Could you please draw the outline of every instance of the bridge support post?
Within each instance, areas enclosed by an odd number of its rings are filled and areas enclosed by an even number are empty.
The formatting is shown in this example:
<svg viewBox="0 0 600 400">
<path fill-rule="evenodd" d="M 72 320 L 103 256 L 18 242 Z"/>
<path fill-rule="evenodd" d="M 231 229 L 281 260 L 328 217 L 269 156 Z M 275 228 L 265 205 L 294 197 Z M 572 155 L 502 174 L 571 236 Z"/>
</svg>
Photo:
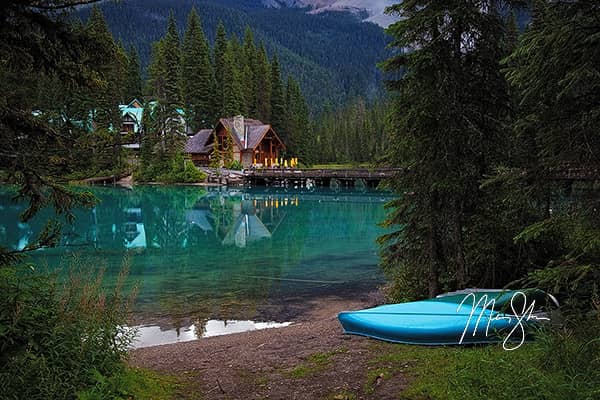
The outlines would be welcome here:
<svg viewBox="0 0 600 400">
<path fill-rule="evenodd" d="M 341 186 L 341 182 L 337 179 L 336 178 L 332 178 L 330 181 L 329 186 L 330 188 L 335 190 L 339 190 Z"/>
</svg>

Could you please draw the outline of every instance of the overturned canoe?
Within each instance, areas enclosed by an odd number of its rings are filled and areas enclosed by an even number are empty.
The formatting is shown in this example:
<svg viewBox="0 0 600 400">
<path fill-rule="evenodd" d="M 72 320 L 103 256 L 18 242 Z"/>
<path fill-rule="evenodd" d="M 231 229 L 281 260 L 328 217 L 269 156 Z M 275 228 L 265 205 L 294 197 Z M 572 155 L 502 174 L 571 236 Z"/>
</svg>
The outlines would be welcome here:
<svg viewBox="0 0 600 400">
<path fill-rule="evenodd" d="M 551 300 L 542 291 L 519 291 L 469 290 L 460 292 L 449 293 L 436 298 L 422 301 L 388 305 L 357 311 L 340 313 L 338 317 L 346 333 L 366 336 L 391 342 L 428 345 L 443 345 L 485 343 L 496 342 L 505 340 L 514 341 L 524 340 L 526 328 L 541 321 L 549 319 L 544 310 Z"/>
</svg>

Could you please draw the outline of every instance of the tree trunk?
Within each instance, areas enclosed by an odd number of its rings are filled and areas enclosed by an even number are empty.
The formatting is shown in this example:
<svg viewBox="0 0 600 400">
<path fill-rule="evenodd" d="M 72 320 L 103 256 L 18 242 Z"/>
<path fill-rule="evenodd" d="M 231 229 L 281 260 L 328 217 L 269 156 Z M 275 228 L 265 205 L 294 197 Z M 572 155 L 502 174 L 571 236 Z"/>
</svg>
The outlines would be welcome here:
<svg viewBox="0 0 600 400">
<path fill-rule="evenodd" d="M 437 239 L 435 219 L 432 214 L 430 218 L 430 225 L 428 241 L 429 259 L 428 284 L 429 297 L 432 298 L 439 294 L 440 290 L 439 276 L 440 272 L 440 259 L 439 255 L 440 251 L 438 237 Z"/>
<path fill-rule="evenodd" d="M 464 289 L 466 282 L 466 263 L 464 253 L 462 230 L 463 226 L 462 221 L 460 214 L 460 211 L 456 210 L 454 217 L 454 225 L 453 229 L 454 233 L 454 238 L 456 249 L 456 259 L 457 269 L 456 273 L 458 289 Z"/>
</svg>

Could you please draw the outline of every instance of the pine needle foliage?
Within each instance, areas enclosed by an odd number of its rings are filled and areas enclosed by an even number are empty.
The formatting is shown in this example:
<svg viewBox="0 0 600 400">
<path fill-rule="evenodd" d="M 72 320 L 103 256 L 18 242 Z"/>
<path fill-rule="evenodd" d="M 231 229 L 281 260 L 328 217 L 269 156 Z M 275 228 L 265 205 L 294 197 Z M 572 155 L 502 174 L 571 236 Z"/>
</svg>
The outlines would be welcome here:
<svg viewBox="0 0 600 400">
<path fill-rule="evenodd" d="M 469 235 L 481 199 L 480 182 L 498 160 L 506 135 L 506 124 L 509 108 L 508 87 L 498 65 L 503 55 L 501 46 L 506 30 L 500 6 L 507 2 L 491 1 L 406 1 L 390 8 L 390 12 L 400 15 L 400 21 L 390 26 L 388 32 L 393 38 L 392 45 L 398 54 L 383 64 L 383 70 L 390 72 L 403 72 L 401 78 L 389 82 L 388 87 L 398 94 L 392 117 L 392 137 L 387 163 L 406 167 L 406 172 L 389 182 L 389 187 L 399 194 L 399 198 L 388 205 L 389 213 L 384 225 L 393 231 L 382 236 L 384 268 L 392 274 L 412 275 L 427 283 L 427 291 L 420 294 L 432 296 L 443 290 L 463 287 L 469 283 L 468 266 L 469 258 L 468 249 Z"/>
</svg>

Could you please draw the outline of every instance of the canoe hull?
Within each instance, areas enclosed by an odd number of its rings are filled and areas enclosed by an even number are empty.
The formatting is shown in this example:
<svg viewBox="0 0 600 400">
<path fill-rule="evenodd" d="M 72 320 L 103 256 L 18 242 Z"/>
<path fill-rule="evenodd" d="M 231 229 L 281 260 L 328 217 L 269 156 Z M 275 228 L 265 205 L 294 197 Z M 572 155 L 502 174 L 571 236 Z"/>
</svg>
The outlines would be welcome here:
<svg viewBox="0 0 600 400">
<path fill-rule="evenodd" d="M 338 316 L 345 333 L 365 336 L 396 343 L 427 345 L 450 345 L 500 342 L 518 323 L 518 319 L 495 311 L 482 308 L 462 307 L 454 303 L 445 303 L 437 301 L 421 301 L 417 302 L 389 305 L 352 312 L 342 312 Z"/>
</svg>

